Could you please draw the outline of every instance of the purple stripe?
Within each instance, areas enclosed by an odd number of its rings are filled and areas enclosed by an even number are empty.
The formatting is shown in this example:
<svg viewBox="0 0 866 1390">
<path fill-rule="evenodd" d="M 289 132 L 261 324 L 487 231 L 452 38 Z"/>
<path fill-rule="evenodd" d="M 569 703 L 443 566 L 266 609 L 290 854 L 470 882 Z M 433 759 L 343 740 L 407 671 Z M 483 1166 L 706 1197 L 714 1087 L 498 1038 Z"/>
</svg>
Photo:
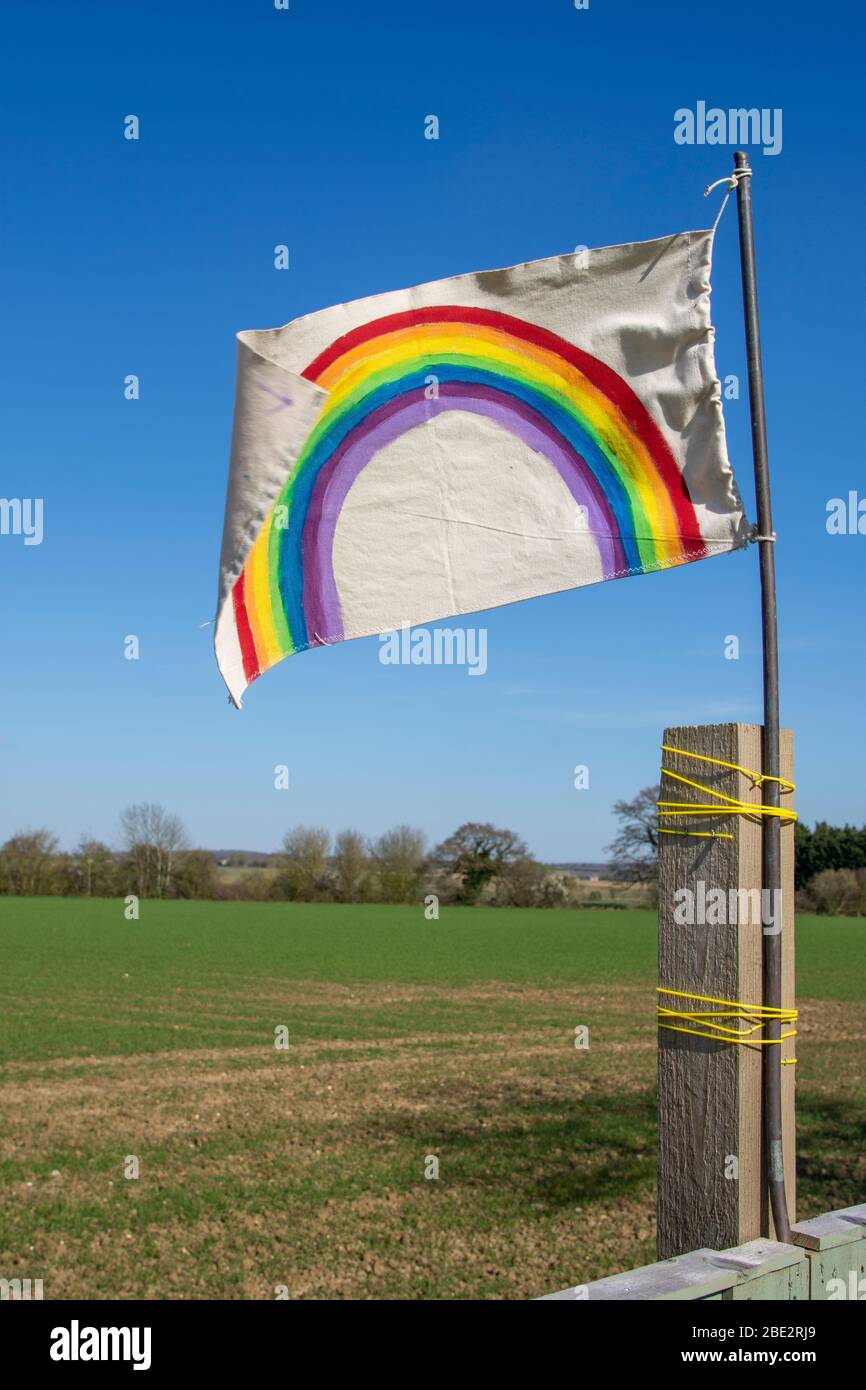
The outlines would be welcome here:
<svg viewBox="0 0 866 1390">
<path fill-rule="evenodd" d="M 303 599 L 308 638 L 311 646 L 343 639 L 342 614 L 333 571 L 332 554 L 337 522 L 349 490 L 362 470 L 379 450 L 412 428 L 447 410 L 461 409 L 491 418 L 546 458 L 554 466 L 577 503 L 587 509 L 588 529 L 597 542 L 605 580 L 626 567 L 623 552 L 617 535 L 614 517 L 600 484 L 581 456 L 541 414 L 525 403 L 481 384 L 449 382 L 441 384 L 438 398 L 426 399 L 422 387 L 388 402 L 363 420 L 339 445 L 319 473 L 309 504 L 302 537 Z"/>
</svg>

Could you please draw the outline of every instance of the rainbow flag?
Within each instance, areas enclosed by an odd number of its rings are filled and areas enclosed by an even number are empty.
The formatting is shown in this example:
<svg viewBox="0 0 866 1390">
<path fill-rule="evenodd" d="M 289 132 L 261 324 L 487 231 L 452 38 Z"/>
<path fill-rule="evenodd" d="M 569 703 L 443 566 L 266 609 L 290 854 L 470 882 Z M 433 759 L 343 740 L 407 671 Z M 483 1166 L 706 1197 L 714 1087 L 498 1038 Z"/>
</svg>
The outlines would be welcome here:
<svg viewBox="0 0 866 1390">
<path fill-rule="evenodd" d="M 236 399 L 215 638 L 217 661 L 235 705 L 256 677 L 292 653 L 602 581 L 669 568 L 744 545 L 750 535 L 727 456 L 709 305 L 713 233 L 701 231 L 541 260 L 503 270 L 462 275 L 321 310 L 276 329 L 239 333 Z"/>
</svg>

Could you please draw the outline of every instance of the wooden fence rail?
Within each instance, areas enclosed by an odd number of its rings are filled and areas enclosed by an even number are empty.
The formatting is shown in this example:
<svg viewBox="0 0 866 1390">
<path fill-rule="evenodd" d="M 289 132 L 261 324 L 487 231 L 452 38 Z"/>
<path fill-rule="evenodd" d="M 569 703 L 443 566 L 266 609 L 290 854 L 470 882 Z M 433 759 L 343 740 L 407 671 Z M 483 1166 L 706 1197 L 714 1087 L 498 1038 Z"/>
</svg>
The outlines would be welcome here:
<svg viewBox="0 0 866 1390">
<path fill-rule="evenodd" d="M 631 1271 L 547 1295 L 540 1300 L 614 1301 L 679 1300 L 832 1301 L 837 1300 L 866 1300 L 866 1203 L 798 1223 L 793 1229 L 794 1245 L 761 1238 L 727 1250 L 701 1249 Z"/>
</svg>

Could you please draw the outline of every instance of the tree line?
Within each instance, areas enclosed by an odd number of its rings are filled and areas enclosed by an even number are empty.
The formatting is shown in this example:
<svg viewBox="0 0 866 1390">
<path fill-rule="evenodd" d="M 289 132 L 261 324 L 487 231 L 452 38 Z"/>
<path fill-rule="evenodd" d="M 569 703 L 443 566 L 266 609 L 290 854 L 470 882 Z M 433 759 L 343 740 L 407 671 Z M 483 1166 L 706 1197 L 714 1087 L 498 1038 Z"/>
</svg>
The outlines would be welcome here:
<svg viewBox="0 0 866 1390">
<path fill-rule="evenodd" d="M 298 825 L 286 832 L 280 854 L 269 858 L 267 868 L 222 872 L 211 852 L 193 848 L 181 819 L 153 802 L 128 805 L 120 816 L 120 850 L 85 835 L 71 852 L 59 852 L 57 837 L 47 829 L 20 831 L 0 846 L 0 894 L 197 899 L 412 903 L 433 893 L 442 904 L 553 907 L 590 905 L 599 892 L 583 892 L 572 874 L 537 861 L 516 832 L 487 823 L 467 822 L 430 850 L 422 831 L 400 824 L 372 840 L 349 828 L 332 836 L 326 828 Z M 813 829 L 797 821 L 795 828 L 795 871 L 799 911 L 866 916 L 866 829 L 818 822 Z M 620 828 L 610 848 L 609 878 L 629 889 L 638 888 L 646 906 L 657 900 L 658 836 L 656 810 L 658 787 L 647 787 L 631 801 L 620 801 L 613 806 Z"/>
<path fill-rule="evenodd" d="M 45 828 L 18 831 L 0 847 L 0 893 L 24 896 L 48 895 L 102 897 L 125 896 L 195 898 L 212 896 L 218 872 L 211 853 L 191 848 L 182 820 L 155 803 L 136 803 L 125 808 L 120 817 L 120 851 L 86 834 L 71 852 L 59 851 L 57 835 Z"/>
<path fill-rule="evenodd" d="M 416 903 L 433 893 L 440 903 L 554 907 L 570 904 L 569 875 L 539 863 L 516 833 L 485 823 L 466 823 L 440 844 L 429 850 L 423 831 L 401 824 L 370 840 L 351 828 L 333 835 L 325 828 L 298 824 L 285 834 L 281 851 L 265 869 L 247 869 L 231 875 L 221 871 L 212 853 L 192 847 L 181 819 L 153 802 L 128 805 L 120 816 L 120 850 L 85 835 L 71 852 L 60 852 L 56 835 L 45 828 L 18 832 L 0 846 L 0 893 L 27 896 L 47 895 L 105 897 L 136 895 L 141 898 L 329 902 Z"/>
</svg>

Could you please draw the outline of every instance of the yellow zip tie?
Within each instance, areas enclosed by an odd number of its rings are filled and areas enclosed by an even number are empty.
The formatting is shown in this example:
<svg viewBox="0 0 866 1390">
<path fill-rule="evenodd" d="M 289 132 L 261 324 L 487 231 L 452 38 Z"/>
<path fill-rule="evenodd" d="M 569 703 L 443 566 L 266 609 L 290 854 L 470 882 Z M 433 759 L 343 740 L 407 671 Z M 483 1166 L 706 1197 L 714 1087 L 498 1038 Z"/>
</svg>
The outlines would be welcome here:
<svg viewBox="0 0 866 1390">
<path fill-rule="evenodd" d="M 748 777 L 756 786 L 765 781 L 779 781 L 784 791 L 793 791 L 797 785 L 787 779 L 757 773 L 744 767 L 728 762 L 667 745 L 662 745 L 662 750 L 679 754 L 739 772 Z"/>
<path fill-rule="evenodd" d="M 777 1020 L 782 1026 L 795 1023 L 799 1015 L 796 1009 L 747 1004 L 658 987 L 657 993 L 669 996 L 723 1007 L 709 1010 L 682 1010 L 658 1004 L 658 1027 L 722 1042 L 758 1046 L 779 1044 L 796 1035 L 796 1028 L 781 1034 L 780 1038 L 757 1038 L 753 1036 L 766 1022 Z M 749 1024 L 748 1028 L 736 1028 L 710 1021 L 715 1019 L 740 1020 Z M 796 1058 L 782 1059 L 782 1065 L 796 1064 Z M 679 1026 L 681 1023 L 698 1023 L 698 1028 Z M 679 1023 L 664 1022 L 675 1018 Z"/>
<path fill-rule="evenodd" d="M 662 766 L 661 774 L 726 803 L 723 807 L 710 803 L 694 803 L 657 800 L 658 817 L 743 815 L 749 817 L 774 816 L 786 823 L 797 821 L 797 813 L 786 807 L 775 807 L 762 804 L 756 805 L 722 793 Z M 662 751 L 689 757 L 740 773 L 749 778 L 754 786 L 760 786 L 763 782 L 774 781 L 779 783 L 783 793 L 795 790 L 795 784 L 787 779 L 765 775 L 732 763 L 667 745 L 662 745 Z M 676 834 L 706 838 L 734 838 L 731 834 L 719 832 L 680 831 L 658 826 L 659 833 Z"/>
<path fill-rule="evenodd" d="M 672 835 L 689 836 L 705 838 L 719 838 L 734 839 L 733 835 L 729 833 L 712 831 L 706 832 L 684 831 L 657 826 L 657 832 Z"/>
</svg>

